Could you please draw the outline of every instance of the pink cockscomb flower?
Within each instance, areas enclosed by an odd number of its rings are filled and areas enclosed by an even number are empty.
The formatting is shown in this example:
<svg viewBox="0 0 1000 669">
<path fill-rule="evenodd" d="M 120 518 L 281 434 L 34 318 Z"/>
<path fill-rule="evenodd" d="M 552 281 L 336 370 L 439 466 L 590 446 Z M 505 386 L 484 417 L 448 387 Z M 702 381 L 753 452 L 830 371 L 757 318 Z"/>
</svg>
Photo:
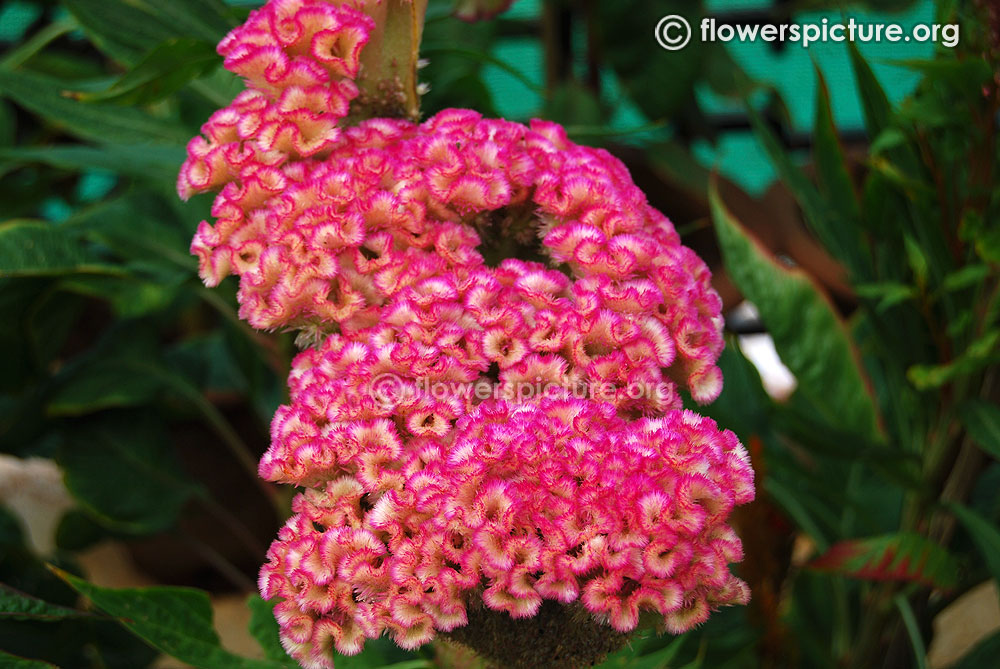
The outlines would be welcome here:
<svg viewBox="0 0 1000 669">
<path fill-rule="evenodd" d="M 489 120 L 470 110 L 447 110 L 422 123 L 377 117 L 347 125 L 365 47 L 377 25 L 368 13 L 379 3 L 272 0 L 219 44 L 227 68 L 245 77 L 248 89 L 210 119 L 190 147 L 177 184 L 182 197 L 215 189 L 214 223 L 202 222 L 192 244 L 204 282 L 214 286 L 231 274 L 239 278 L 240 315 L 258 329 L 301 329 L 311 345 L 295 359 L 289 382 L 292 403 L 279 409 L 272 424 L 272 444 L 259 465 L 262 478 L 304 487 L 260 574 L 261 594 L 274 601 L 283 645 L 306 667 L 331 667 L 332 651 L 358 653 L 366 640 L 387 633 L 402 647 L 414 648 L 443 633 L 513 667 L 519 662 L 496 645 L 497 630 L 530 617 L 562 619 L 567 634 L 605 635 L 603 641 L 559 659 L 565 666 L 594 660 L 648 618 L 676 634 L 702 622 L 718 606 L 747 602 L 749 591 L 727 566 L 741 559 L 741 544 L 726 521 L 733 507 L 753 499 L 753 475 L 746 453 L 733 434 L 682 407 L 682 392 L 705 404 L 720 393 L 721 305 L 704 262 L 682 244 L 670 221 L 650 206 L 621 163 L 604 150 L 575 145 L 554 123 Z M 575 648 L 565 637 L 551 647 Z"/>
</svg>

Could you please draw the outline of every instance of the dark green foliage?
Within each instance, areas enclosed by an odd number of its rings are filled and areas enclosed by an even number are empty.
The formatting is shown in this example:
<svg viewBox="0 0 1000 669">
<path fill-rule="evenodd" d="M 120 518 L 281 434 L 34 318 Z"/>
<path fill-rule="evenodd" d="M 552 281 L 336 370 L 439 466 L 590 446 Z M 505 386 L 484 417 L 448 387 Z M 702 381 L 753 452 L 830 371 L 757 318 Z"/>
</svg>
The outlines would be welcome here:
<svg viewBox="0 0 1000 669">
<path fill-rule="evenodd" d="M 995 53 L 976 2 L 939 2 L 941 22 L 962 21 L 962 45 L 928 60 L 898 62 L 921 78 L 913 95 L 897 105 L 857 47 L 847 47 L 869 143 L 847 147 L 833 111 L 840 103 L 818 64 L 809 170 L 776 125 L 783 103 L 756 104 L 774 92 L 755 82 L 722 44 L 699 44 L 671 54 L 655 47 L 651 29 L 663 14 L 683 13 L 697 29 L 704 2 L 544 2 L 536 17 L 514 12 L 471 25 L 450 17 L 452 0 L 432 0 L 424 33 L 424 117 L 448 107 L 471 107 L 491 117 L 510 105 L 490 82 L 500 75 L 517 84 L 520 122 L 535 114 L 566 124 L 573 138 L 618 151 L 653 203 L 674 219 L 689 242 L 756 307 L 799 386 L 785 402 L 771 399 L 733 336 L 721 358 L 726 390 L 714 404 L 698 409 L 737 433 L 754 456 L 759 501 L 735 516 L 747 558 L 737 570 L 754 588 L 751 606 L 718 611 L 703 627 L 677 638 L 646 628 L 599 665 L 608 668 L 910 665 L 912 649 L 930 646 L 931 617 L 971 585 L 1000 575 L 1000 412 L 997 407 L 1000 336 L 1000 204 Z M 234 282 L 206 291 L 188 248 L 195 226 L 210 213 L 208 195 L 183 204 L 173 192 L 185 145 L 211 113 L 243 89 L 239 79 L 223 70 L 214 45 L 255 3 L 214 0 L 49 0 L 23 3 L 29 22 L 0 58 L 0 454 L 55 459 L 75 504 L 59 523 L 53 555 L 35 555 L 16 516 L 0 507 L 0 666 L 133 669 L 147 666 L 163 652 L 196 667 L 295 667 L 280 645 L 271 604 L 251 596 L 249 632 L 262 648 L 253 660 L 221 647 L 208 596 L 251 587 L 265 549 L 288 509 L 288 497 L 257 480 L 254 463 L 268 443 L 268 421 L 284 398 L 293 345 L 288 335 L 252 332 L 237 316 Z M 846 293 L 837 294 L 755 235 L 765 226 L 733 201 L 724 179 L 715 188 L 691 151 L 720 137 L 705 103 L 706 91 L 728 105 L 751 101 L 748 122 L 811 233 L 843 271 Z M 76 558 L 107 538 L 124 544 L 163 587 L 111 589 L 88 582 Z M 339 669 L 448 667 L 444 651 L 405 652 L 385 638 L 369 642 L 360 656 L 335 658 Z M 1000 636 L 974 647 L 960 668 L 992 667 Z M 622 639 L 592 635 L 592 657 L 614 650 Z M 913 4 L 906 0 L 869 0 L 867 6 L 893 11 Z M 503 656 L 537 661 L 528 641 Z M 803 0 L 781 6 L 840 8 L 841 3 Z M 531 62 L 496 55 L 533 53 Z"/>
</svg>

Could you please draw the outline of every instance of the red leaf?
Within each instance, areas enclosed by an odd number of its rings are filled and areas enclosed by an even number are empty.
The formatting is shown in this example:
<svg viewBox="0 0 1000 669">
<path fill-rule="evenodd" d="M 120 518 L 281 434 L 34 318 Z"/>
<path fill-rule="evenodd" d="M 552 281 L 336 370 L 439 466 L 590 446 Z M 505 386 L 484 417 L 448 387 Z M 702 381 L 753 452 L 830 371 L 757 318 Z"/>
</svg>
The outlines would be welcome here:
<svg viewBox="0 0 1000 669">
<path fill-rule="evenodd" d="M 934 587 L 948 588 L 953 586 L 957 577 L 957 565 L 953 557 L 943 548 L 920 534 L 912 532 L 903 532 L 882 536 L 838 542 L 806 566 L 812 569 L 841 574 L 862 580 L 915 582 Z"/>
</svg>

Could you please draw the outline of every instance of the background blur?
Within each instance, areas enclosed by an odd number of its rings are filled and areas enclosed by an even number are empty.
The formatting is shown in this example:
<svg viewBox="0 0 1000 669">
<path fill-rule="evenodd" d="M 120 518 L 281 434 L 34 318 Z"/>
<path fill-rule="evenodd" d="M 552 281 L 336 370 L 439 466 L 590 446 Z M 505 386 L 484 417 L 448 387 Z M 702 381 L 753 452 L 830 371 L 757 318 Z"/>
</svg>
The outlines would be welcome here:
<svg viewBox="0 0 1000 669">
<path fill-rule="evenodd" d="M 905 666 L 991 667 L 1000 644 L 1000 608 L 994 580 L 1000 573 L 1000 452 L 998 282 L 1000 239 L 996 130 L 1000 14 L 991 0 L 910 1 L 734 0 L 627 2 L 520 0 L 497 18 L 470 24 L 454 18 L 452 0 L 430 0 L 423 41 L 424 116 L 452 106 L 519 121 L 541 116 L 565 124 L 574 141 L 606 147 L 626 163 L 635 180 L 711 267 L 728 315 L 724 394 L 703 411 L 737 433 L 754 456 L 760 498 L 736 519 L 748 558 L 737 569 L 754 590 L 751 606 L 719 612 L 705 626 L 676 639 L 647 633 L 607 662 L 608 667 Z M 200 284 L 188 246 L 196 225 L 209 215 L 211 196 L 179 202 L 173 188 L 186 141 L 243 87 L 221 64 L 213 46 L 259 2 L 216 0 L 5 0 L 0 3 L 0 556 L 0 666 L 36 667 L 287 667 L 268 606 L 251 593 L 266 547 L 286 516 L 292 492 L 263 483 L 255 473 L 295 350 L 290 334 L 253 332 L 236 316 L 235 281 L 209 291 Z M 838 21 L 962 24 L 962 42 L 952 50 L 926 43 L 843 44 L 691 43 L 684 51 L 665 52 L 652 37 L 658 18 L 675 13 L 733 24 Z M 453 647 L 405 653 L 387 643 L 370 643 L 362 656 L 337 659 L 337 667 L 478 667 Z"/>
</svg>

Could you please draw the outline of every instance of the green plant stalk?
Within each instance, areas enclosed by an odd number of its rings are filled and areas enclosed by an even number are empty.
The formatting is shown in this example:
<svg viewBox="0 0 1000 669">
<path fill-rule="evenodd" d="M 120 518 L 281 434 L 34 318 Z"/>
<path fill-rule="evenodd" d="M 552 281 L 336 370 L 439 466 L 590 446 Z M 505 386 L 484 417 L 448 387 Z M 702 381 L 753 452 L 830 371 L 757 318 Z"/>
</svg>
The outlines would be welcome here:
<svg viewBox="0 0 1000 669">
<path fill-rule="evenodd" d="M 917 669 L 926 669 L 926 650 L 914 612 L 908 600 L 903 593 L 897 593 L 893 600 L 900 613 L 901 618 L 910 639 L 916 662 Z"/>
<path fill-rule="evenodd" d="M 956 404 L 967 397 L 969 384 L 965 378 L 956 382 L 952 401 L 942 409 L 931 433 L 934 437 L 925 445 L 924 476 L 929 489 L 908 495 L 901 520 L 901 530 L 921 531 L 921 525 L 930 538 L 944 544 L 954 529 L 954 520 L 947 511 L 940 508 L 940 501 L 947 499 L 966 499 L 980 472 L 981 454 L 960 430 L 955 434 Z M 852 665 L 859 668 L 873 666 L 875 658 L 880 657 L 880 634 L 894 613 L 894 602 L 897 608 L 902 586 L 895 583 L 884 583 L 876 586 L 871 598 L 871 604 L 862 621 L 861 636 Z M 990 396 L 994 373 L 990 372 L 982 385 L 982 396 Z M 904 619 L 907 631 L 912 636 L 910 626 Z"/>
<path fill-rule="evenodd" d="M 955 398 L 965 397 L 965 381 L 959 381 L 956 393 L 952 394 L 950 401 L 941 411 L 930 432 L 929 439 L 920 450 L 924 454 L 922 470 L 927 489 L 909 493 L 906 497 L 900 524 L 901 531 L 920 531 L 921 524 L 925 522 L 928 510 L 937 504 L 937 493 L 930 492 L 935 488 L 933 481 L 943 481 L 954 463 L 947 456 L 956 446 L 956 439 L 962 435 L 954 435 L 951 427 L 954 423 L 955 412 L 954 405 Z M 851 660 L 851 666 L 860 669 L 878 665 L 876 659 L 881 657 L 881 635 L 889 621 L 897 612 L 901 585 L 891 582 L 877 584 L 873 589 L 861 621 L 860 634 L 855 653 Z"/>
</svg>

